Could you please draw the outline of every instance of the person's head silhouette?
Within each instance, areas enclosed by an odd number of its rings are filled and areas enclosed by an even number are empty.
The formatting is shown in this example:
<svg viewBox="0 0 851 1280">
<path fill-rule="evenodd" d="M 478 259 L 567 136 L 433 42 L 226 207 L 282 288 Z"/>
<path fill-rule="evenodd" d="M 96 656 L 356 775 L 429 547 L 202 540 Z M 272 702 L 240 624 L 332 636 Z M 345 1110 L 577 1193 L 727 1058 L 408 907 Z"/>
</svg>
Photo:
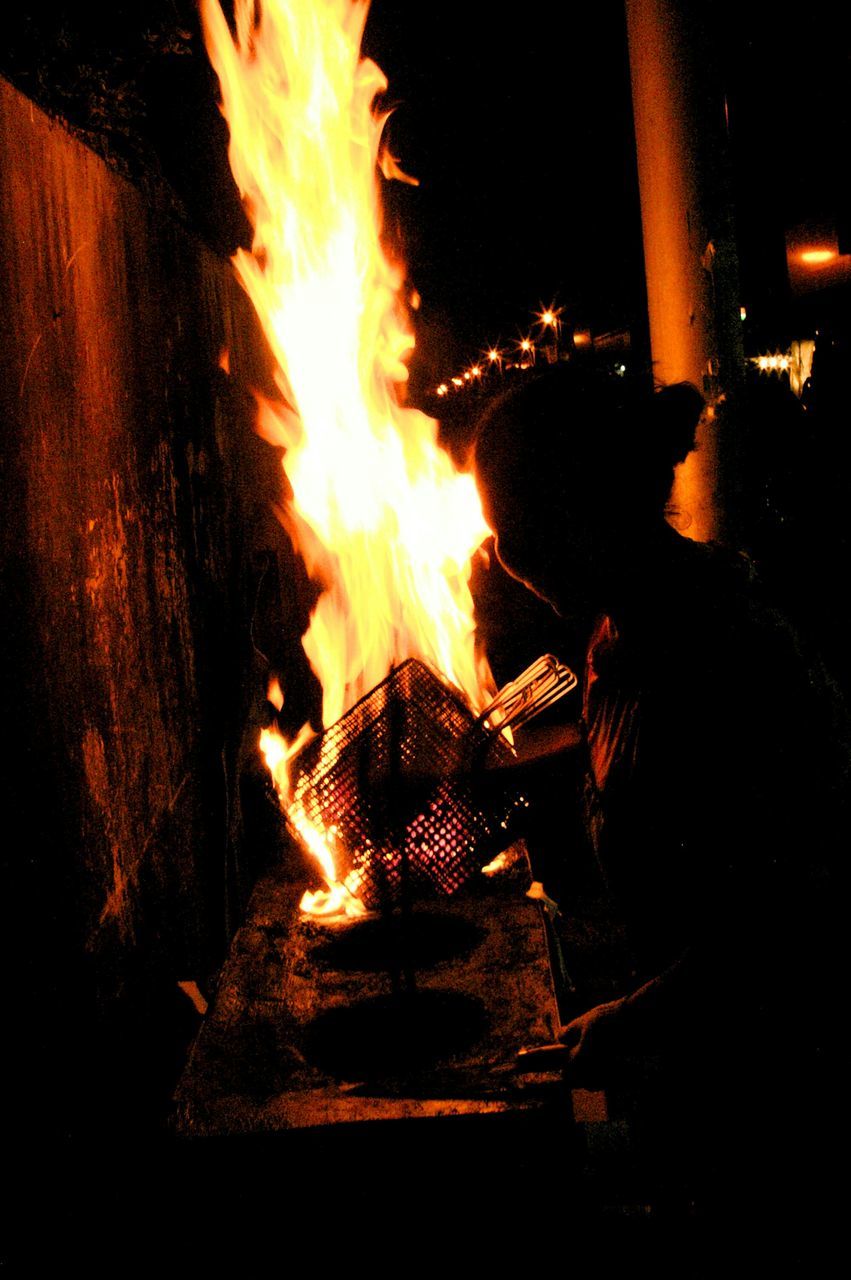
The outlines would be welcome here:
<svg viewBox="0 0 851 1280">
<path fill-rule="evenodd" d="M 486 411 L 478 425 L 474 467 L 486 517 L 496 537 L 496 555 L 510 573 L 552 603 L 604 608 L 636 559 L 671 533 L 663 518 L 675 466 L 691 451 L 704 400 L 692 386 L 683 383 L 653 392 L 627 378 L 564 364 L 501 396 Z"/>
</svg>

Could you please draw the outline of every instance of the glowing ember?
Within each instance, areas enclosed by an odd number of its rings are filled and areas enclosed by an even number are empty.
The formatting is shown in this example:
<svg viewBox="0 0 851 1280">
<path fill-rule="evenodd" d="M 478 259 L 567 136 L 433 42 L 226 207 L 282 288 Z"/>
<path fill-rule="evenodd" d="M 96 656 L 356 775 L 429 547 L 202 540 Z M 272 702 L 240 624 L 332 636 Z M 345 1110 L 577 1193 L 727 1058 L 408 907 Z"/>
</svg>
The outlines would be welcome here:
<svg viewBox="0 0 851 1280">
<path fill-rule="evenodd" d="M 358 54 L 369 0 L 264 0 L 260 14 L 253 0 L 236 0 L 234 37 L 216 0 L 200 0 L 206 44 L 221 85 L 223 109 L 231 130 L 230 161 L 254 228 L 253 251 L 236 254 L 236 272 L 252 300 L 274 356 L 280 401 L 259 403 L 258 431 L 286 451 L 285 468 L 294 496 L 283 518 L 312 575 L 324 587 L 303 644 L 323 689 L 323 719 L 327 726 L 408 656 L 426 660 L 462 689 L 477 710 L 492 688 L 475 654 L 468 560 L 487 533 L 472 478 L 455 472 L 449 456 L 436 445 L 436 422 L 398 403 L 397 386 L 405 381 L 413 339 L 401 302 L 402 270 L 382 250 L 377 171 L 404 178 L 395 161 L 378 150 L 386 117 L 373 109 L 387 82 L 377 65 Z M 320 862 L 334 899 L 302 904 L 314 910 L 348 910 L 354 887 L 339 886 L 334 870 L 333 834 L 312 829 L 298 833 Z M 284 807 L 288 800 L 287 763 L 306 738 L 291 744 L 267 730 L 261 744 Z"/>
</svg>

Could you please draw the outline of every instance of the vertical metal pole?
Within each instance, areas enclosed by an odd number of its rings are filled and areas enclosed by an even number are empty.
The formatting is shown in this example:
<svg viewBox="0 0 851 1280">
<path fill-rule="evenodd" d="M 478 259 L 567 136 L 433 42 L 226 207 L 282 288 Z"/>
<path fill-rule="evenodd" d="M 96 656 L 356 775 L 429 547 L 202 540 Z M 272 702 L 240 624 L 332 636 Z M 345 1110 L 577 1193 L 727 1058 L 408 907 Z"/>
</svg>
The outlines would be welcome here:
<svg viewBox="0 0 851 1280">
<path fill-rule="evenodd" d="M 712 6 L 695 5 L 688 0 L 625 0 L 642 220 L 651 348 L 655 377 L 662 383 L 690 381 L 702 391 L 710 406 L 698 432 L 698 450 L 678 469 L 673 496 L 675 526 L 697 541 L 722 537 L 729 531 L 728 498 L 730 483 L 726 460 L 743 366 L 736 245 L 726 162 L 726 108 L 722 81 L 711 51 L 719 36 L 711 25 Z"/>
</svg>

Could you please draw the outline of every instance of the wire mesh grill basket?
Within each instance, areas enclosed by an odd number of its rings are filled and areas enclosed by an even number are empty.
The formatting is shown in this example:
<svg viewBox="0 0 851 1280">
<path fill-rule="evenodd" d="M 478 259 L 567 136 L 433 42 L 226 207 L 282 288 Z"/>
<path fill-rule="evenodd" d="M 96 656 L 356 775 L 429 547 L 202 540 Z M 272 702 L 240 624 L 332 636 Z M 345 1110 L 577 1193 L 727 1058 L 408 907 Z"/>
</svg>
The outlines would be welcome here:
<svg viewBox="0 0 851 1280">
<path fill-rule="evenodd" d="M 529 697 L 520 694 L 521 705 L 499 703 L 505 694 L 521 684 L 510 685 L 482 717 L 475 718 L 460 694 L 418 660 L 409 658 L 296 757 L 289 819 L 296 829 L 307 823 L 325 839 L 335 856 L 338 875 L 367 906 L 394 900 L 403 884 L 451 894 L 479 867 L 512 841 L 513 817 L 527 805 L 520 787 L 504 782 L 488 785 L 485 768 L 510 762 L 514 753 L 498 727 L 528 716 Z M 576 684 L 576 678 L 558 663 L 562 675 L 559 695 Z"/>
</svg>

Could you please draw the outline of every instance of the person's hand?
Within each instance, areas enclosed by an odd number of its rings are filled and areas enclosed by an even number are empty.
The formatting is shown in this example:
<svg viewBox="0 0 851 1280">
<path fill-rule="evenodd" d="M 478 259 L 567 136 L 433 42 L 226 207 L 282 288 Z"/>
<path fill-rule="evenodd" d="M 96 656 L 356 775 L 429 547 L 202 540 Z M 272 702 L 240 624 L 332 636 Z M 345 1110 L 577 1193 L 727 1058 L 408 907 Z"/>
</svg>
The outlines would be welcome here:
<svg viewBox="0 0 851 1280">
<path fill-rule="evenodd" d="M 565 1071 L 568 1081 L 578 1087 L 601 1088 L 615 1075 L 628 1047 L 628 1034 L 623 1000 L 617 1000 L 591 1008 L 561 1028 L 559 1039 L 569 1050 Z"/>
</svg>

